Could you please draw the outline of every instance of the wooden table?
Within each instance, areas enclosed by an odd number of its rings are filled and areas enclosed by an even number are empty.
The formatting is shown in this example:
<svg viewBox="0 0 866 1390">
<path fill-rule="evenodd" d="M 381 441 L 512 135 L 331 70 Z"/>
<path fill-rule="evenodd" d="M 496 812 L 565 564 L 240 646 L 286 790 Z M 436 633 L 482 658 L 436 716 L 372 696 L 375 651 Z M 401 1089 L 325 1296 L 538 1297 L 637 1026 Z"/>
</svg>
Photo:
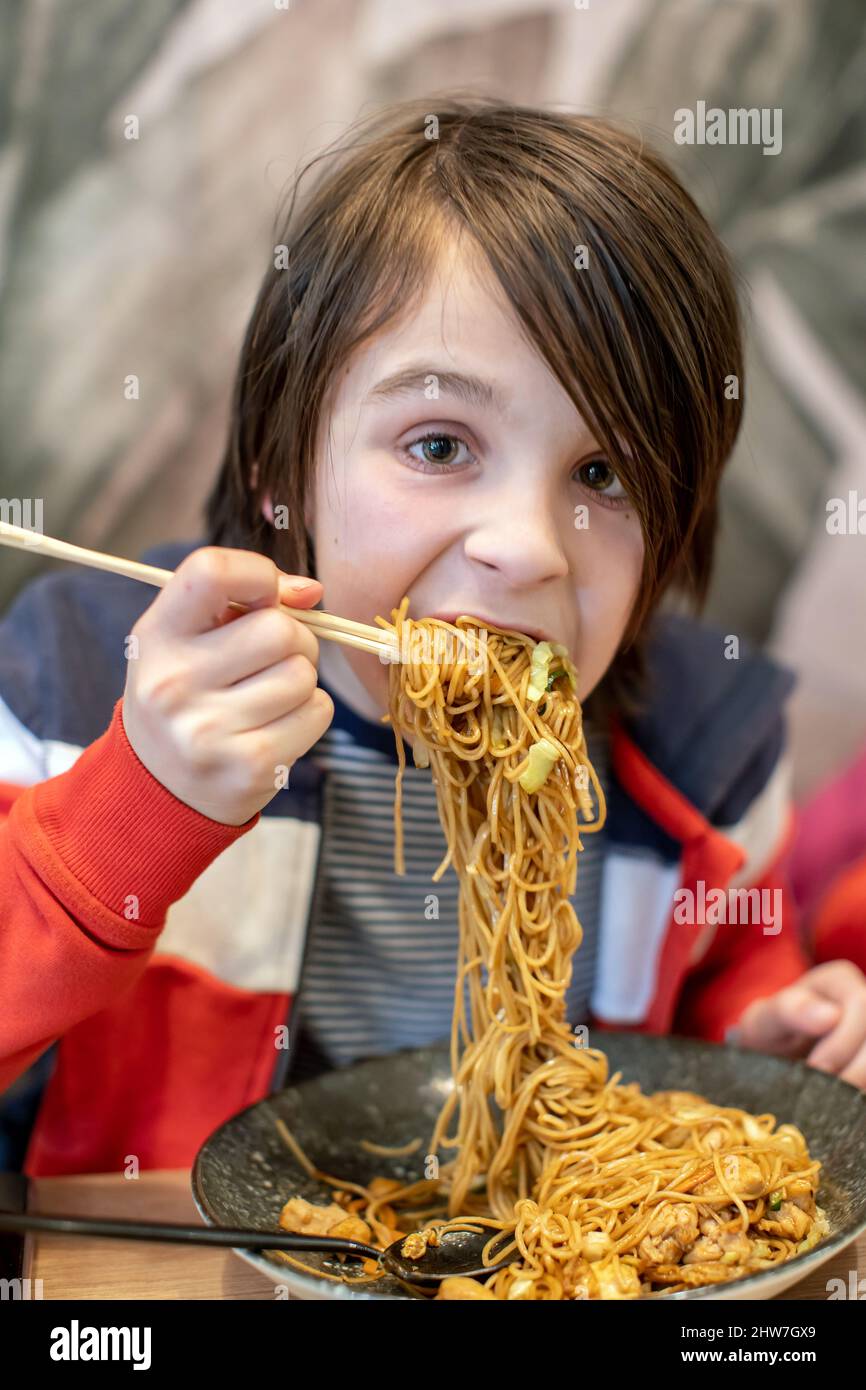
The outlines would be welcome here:
<svg viewBox="0 0 866 1390">
<path fill-rule="evenodd" d="M 30 1235 L 26 1275 L 43 1280 L 43 1299 L 267 1300 L 275 1298 L 274 1283 L 231 1251 L 79 1237 Z M 133 1181 L 116 1174 L 32 1179 L 29 1210 L 203 1224 L 193 1203 L 188 1170 L 148 1171 Z M 780 1297 L 787 1299 L 826 1300 L 828 1279 L 841 1277 L 848 1291 L 852 1270 L 858 1279 L 866 1278 L 866 1233 L 857 1241 Z"/>
</svg>

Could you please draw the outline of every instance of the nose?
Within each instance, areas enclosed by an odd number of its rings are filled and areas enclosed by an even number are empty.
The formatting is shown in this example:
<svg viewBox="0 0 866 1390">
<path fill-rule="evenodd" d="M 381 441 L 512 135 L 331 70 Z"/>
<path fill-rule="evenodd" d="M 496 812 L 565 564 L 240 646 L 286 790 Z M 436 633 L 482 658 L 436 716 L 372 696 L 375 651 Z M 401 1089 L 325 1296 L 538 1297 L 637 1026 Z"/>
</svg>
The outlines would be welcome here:
<svg viewBox="0 0 866 1390">
<path fill-rule="evenodd" d="M 468 558 L 499 572 L 510 588 L 526 588 L 569 575 L 569 564 L 562 538 L 562 529 L 571 517 L 557 518 L 550 498 L 545 497 L 542 490 L 535 491 L 529 486 L 498 498 L 495 505 L 487 508 L 468 536 L 465 549 Z"/>
</svg>

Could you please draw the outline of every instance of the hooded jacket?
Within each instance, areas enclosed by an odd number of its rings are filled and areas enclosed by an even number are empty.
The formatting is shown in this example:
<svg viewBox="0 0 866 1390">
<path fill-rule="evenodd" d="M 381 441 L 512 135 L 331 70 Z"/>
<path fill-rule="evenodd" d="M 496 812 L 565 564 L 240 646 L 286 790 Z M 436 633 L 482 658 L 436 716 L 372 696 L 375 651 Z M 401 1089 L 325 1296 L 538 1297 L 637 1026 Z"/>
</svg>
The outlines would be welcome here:
<svg viewBox="0 0 866 1390">
<path fill-rule="evenodd" d="M 22 1167 L 33 1176 L 119 1169 L 134 1154 L 141 1168 L 188 1167 L 210 1132 L 238 1110 L 286 1084 L 296 1041 L 297 994 L 319 878 L 325 772 L 307 755 L 294 763 L 288 783 L 259 814 L 238 828 L 214 822 L 175 798 L 140 762 L 125 736 L 121 714 L 126 672 L 126 636 L 153 596 L 143 584 L 111 575 L 70 568 L 43 576 L 24 589 L 0 622 L 0 1093 L 0 1125 L 10 1114 L 26 1130 Z M 682 1033 L 721 1042 L 750 1000 L 776 992 L 808 969 L 784 865 L 793 830 L 783 706 L 795 678 L 766 655 L 746 647 L 732 660 L 720 659 L 724 634 L 691 618 L 665 612 L 653 622 L 649 652 L 649 699 L 640 717 L 613 725 L 596 980 L 591 1006 L 594 1027 Z M 171 570 L 202 541 L 157 547 L 144 560 Z"/>
</svg>

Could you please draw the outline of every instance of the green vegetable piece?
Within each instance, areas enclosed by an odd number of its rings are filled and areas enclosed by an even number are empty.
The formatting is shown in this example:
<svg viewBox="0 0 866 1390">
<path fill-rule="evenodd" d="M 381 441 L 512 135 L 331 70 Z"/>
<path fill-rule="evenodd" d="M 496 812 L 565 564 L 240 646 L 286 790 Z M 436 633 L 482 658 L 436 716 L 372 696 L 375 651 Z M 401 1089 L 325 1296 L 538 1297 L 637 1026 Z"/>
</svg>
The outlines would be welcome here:
<svg viewBox="0 0 866 1390">
<path fill-rule="evenodd" d="M 527 701 L 538 701 L 545 692 L 550 690 L 552 682 L 560 676 L 567 675 L 571 682 L 573 689 L 577 691 L 577 680 L 573 665 L 569 657 L 567 648 L 564 644 L 541 641 L 534 647 L 531 660 L 530 679 L 527 689 Z M 562 663 L 552 674 L 549 667 L 555 656 L 561 658 Z"/>
<path fill-rule="evenodd" d="M 543 641 L 536 644 L 533 650 L 531 659 L 530 680 L 527 689 L 527 701 L 537 701 L 545 691 L 547 684 L 549 668 L 554 653 L 550 643 Z"/>
<path fill-rule="evenodd" d="M 559 750 L 547 739 L 542 738 L 532 745 L 529 750 L 527 766 L 518 780 L 521 787 L 529 794 L 537 792 L 547 779 L 552 769 L 559 757 Z"/>
<path fill-rule="evenodd" d="M 491 748 L 495 751 L 501 751 L 507 746 L 501 709 L 499 705 L 495 705 L 493 709 L 493 715 L 491 735 Z"/>
</svg>

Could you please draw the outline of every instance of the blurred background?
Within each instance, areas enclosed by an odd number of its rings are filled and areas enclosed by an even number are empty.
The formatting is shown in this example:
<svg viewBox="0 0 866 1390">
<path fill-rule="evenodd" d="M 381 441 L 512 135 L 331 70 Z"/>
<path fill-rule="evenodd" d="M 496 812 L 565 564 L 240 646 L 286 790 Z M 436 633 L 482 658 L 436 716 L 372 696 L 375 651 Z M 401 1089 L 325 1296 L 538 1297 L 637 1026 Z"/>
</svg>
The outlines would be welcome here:
<svg viewBox="0 0 866 1390">
<path fill-rule="evenodd" d="M 274 210 L 300 164 L 380 103 L 470 85 L 516 102 L 549 103 L 635 121 L 670 160 L 734 254 L 749 291 L 746 426 L 723 486 L 723 525 L 708 619 L 766 646 L 800 674 L 790 709 L 796 791 L 801 798 L 853 759 L 866 740 L 866 534 L 829 535 L 827 500 L 854 492 L 866 511 L 866 374 L 863 249 L 866 218 L 866 48 L 862 0 L 350 0 L 3 0 L 0 58 L 0 498 L 43 498 L 43 530 L 80 544 L 134 556 L 155 542 L 202 534 L 200 508 L 220 459 L 235 360 L 261 274 L 272 253 Z M 708 107 L 782 108 L 782 152 L 765 156 L 760 146 L 680 145 L 673 139 L 676 109 Z M 41 565 L 30 554 L 5 550 L 0 567 L 0 610 Z M 140 379 L 140 399 L 126 400 L 123 381 L 132 372 Z M 130 114 L 138 119 L 138 139 L 128 139 Z"/>
</svg>

